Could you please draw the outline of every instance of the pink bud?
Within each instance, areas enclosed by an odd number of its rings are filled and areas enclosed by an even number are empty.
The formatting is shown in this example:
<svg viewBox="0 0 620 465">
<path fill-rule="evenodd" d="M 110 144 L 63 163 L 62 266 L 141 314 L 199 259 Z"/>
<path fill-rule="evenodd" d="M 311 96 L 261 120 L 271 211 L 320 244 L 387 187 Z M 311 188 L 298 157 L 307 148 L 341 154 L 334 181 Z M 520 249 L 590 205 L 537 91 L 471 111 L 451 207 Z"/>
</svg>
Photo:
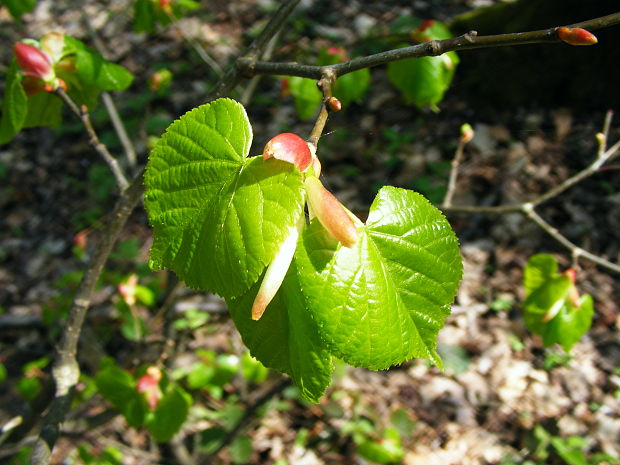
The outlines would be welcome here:
<svg viewBox="0 0 620 465">
<path fill-rule="evenodd" d="M 13 47 L 17 61 L 24 73 L 24 75 L 40 79 L 44 81 L 49 81 L 54 79 L 55 75 L 53 70 L 51 61 L 48 55 L 34 46 L 20 42 L 18 42 Z"/>
<path fill-rule="evenodd" d="M 125 282 L 118 285 L 118 290 L 126 304 L 130 306 L 135 305 L 136 301 L 137 286 L 138 282 L 138 277 L 136 274 L 132 274 Z"/>
<path fill-rule="evenodd" d="M 85 251 L 87 246 L 88 240 L 88 231 L 89 230 L 85 229 L 76 234 L 73 239 L 73 244 L 82 251 Z"/>
<path fill-rule="evenodd" d="M 296 134 L 290 133 L 281 133 L 270 140 L 266 145 L 263 152 L 263 160 L 274 158 L 294 164 L 302 173 L 309 167 L 312 162 L 312 154 L 306 141 Z"/>
<path fill-rule="evenodd" d="M 145 394 L 146 400 L 150 410 L 155 410 L 161 398 L 161 391 L 159 388 L 159 383 L 162 377 L 160 369 L 155 366 L 151 366 L 146 369 L 146 374 L 139 379 L 137 385 L 137 391 Z"/>
<path fill-rule="evenodd" d="M 556 30 L 558 37 L 563 41 L 568 44 L 576 46 L 589 45 L 595 45 L 598 41 L 595 35 L 584 29 L 580 28 L 559 27 Z"/>
<path fill-rule="evenodd" d="M 346 247 L 352 247 L 357 243 L 358 237 L 357 229 L 353 221 L 337 198 L 326 189 L 324 187 L 319 179 L 313 176 L 307 176 L 304 182 L 310 208 L 314 214 L 329 233 Z"/>
</svg>

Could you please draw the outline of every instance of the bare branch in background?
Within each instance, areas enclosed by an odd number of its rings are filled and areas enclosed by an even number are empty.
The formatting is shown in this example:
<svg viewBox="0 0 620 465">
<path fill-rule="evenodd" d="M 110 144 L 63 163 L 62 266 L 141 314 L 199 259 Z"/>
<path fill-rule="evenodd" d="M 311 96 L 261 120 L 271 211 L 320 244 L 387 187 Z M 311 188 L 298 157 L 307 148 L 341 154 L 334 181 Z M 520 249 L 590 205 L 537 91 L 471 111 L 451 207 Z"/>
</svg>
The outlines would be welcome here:
<svg viewBox="0 0 620 465">
<path fill-rule="evenodd" d="M 451 205 L 451 197 L 447 195 L 442 208 L 448 213 L 500 215 L 510 213 L 520 213 L 526 216 L 562 245 L 572 252 L 574 259 L 582 257 L 616 273 L 620 273 L 620 266 L 581 248 L 571 242 L 556 229 L 543 219 L 535 210 L 537 206 L 556 197 L 571 187 L 601 171 L 603 165 L 617 157 L 620 153 L 620 140 L 607 149 L 606 143 L 610 125 L 612 112 L 607 112 L 601 135 L 598 156 L 590 165 L 547 192 L 530 201 L 512 205 L 486 206 L 457 206 Z M 453 162 L 450 177 L 450 185 L 454 190 L 459 164 Z M 458 151 L 455 160 L 458 156 Z"/>
</svg>

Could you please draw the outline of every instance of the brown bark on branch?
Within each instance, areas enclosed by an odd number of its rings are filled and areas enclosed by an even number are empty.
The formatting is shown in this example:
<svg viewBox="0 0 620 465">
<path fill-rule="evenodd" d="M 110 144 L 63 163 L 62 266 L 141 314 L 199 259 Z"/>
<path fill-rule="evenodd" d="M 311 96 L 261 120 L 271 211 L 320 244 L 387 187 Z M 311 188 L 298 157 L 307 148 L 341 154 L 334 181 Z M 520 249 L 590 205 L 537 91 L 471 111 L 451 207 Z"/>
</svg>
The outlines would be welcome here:
<svg viewBox="0 0 620 465">
<path fill-rule="evenodd" d="M 124 192 L 118 201 L 111 215 L 110 220 L 101 231 L 101 238 L 94 255 L 88 265 L 73 302 L 57 352 L 52 374 L 56 385 L 56 393 L 49 412 L 44 420 L 40 435 L 34 446 L 31 458 L 31 464 L 36 465 L 48 464 L 53 446 L 59 434 L 60 426 L 69 410 L 80 372 L 76 356 L 78 343 L 83 323 L 99 278 L 116 241 L 126 222 L 135 207 L 142 197 L 143 189 L 143 173 L 141 172 Z"/>
<path fill-rule="evenodd" d="M 443 40 L 435 40 L 421 44 L 387 51 L 354 59 L 346 62 L 328 66 L 335 72 L 338 77 L 365 68 L 373 67 L 404 59 L 428 56 L 436 56 L 451 51 L 461 51 L 488 48 L 543 43 L 563 43 L 557 36 L 556 32 L 557 26 L 547 29 L 534 31 L 484 36 L 478 36 L 475 30 L 460 36 Z M 283 63 L 256 61 L 247 56 L 237 60 L 237 66 L 243 74 L 250 77 L 256 75 L 263 74 L 304 77 L 319 80 L 323 75 L 326 67 L 299 64 L 295 63 Z M 572 25 L 569 27 L 579 27 L 590 30 L 596 30 L 620 24 L 620 12 Z"/>
</svg>

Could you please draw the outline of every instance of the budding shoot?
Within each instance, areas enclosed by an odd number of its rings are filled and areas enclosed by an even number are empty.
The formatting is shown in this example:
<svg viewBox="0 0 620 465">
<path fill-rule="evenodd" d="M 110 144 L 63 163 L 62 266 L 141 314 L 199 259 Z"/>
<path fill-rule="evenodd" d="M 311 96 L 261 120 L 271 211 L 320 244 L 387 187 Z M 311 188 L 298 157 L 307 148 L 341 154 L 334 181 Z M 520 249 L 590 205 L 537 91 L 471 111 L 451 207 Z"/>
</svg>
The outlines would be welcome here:
<svg viewBox="0 0 620 465">
<path fill-rule="evenodd" d="M 556 29 L 557 35 L 561 40 L 570 45 L 579 46 L 584 46 L 597 44 L 598 40 L 595 35 L 585 29 L 579 28 L 560 27 Z"/>
<path fill-rule="evenodd" d="M 294 164 L 302 173 L 312 164 L 313 157 L 307 142 L 298 135 L 291 133 L 281 133 L 269 140 L 263 151 L 263 160 L 274 158 Z"/>
</svg>

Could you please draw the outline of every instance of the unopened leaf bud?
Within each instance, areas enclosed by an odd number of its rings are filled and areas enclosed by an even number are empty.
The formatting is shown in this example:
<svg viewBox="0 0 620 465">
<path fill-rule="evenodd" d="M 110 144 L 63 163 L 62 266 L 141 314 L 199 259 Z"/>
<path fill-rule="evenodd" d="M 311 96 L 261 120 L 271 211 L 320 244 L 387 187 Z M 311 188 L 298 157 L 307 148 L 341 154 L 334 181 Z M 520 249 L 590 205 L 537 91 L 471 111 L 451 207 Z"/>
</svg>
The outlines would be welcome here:
<svg viewBox="0 0 620 465">
<path fill-rule="evenodd" d="M 472 127 L 469 123 L 466 123 L 462 125 L 460 129 L 461 133 L 460 141 L 465 144 L 471 141 L 474 137 L 475 133 Z"/>
<path fill-rule="evenodd" d="M 313 157 L 307 142 L 298 135 L 291 133 L 282 133 L 269 140 L 263 151 L 263 159 L 266 160 L 270 158 L 274 158 L 294 164 L 302 172 L 306 171 L 313 161 Z"/>
<path fill-rule="evenodd" d="M 331 112 L 336 112 L 341 110 L 342 106 L 341 102 L 337 98 L 332 96 L 333 97 L 328 97 L 325 101 L 326 108 Z"/>
<path fill-rule="evenodd" d="M 138 392 L 146 394 L 145 395 L 148 407 L 152 411 L 156 409 L 162 394 L 158 384 L 162 378 L 161 370 L 155 366 L 149 366 L 147 369 L 145 374 L 138 380 L 136 388 Z"/>
<path fill-rule="evenodd" d="M 558 27 L 556 30 L 557 36 L 563 41 L 568 44 L 576 46 L 594 45 L 599 41 L 594 34 L 584 29 L 580 28 Z"/>
<path fill-rule="evenodd" d="M 54 80 L 55 76 L 50 58 L 46 53 L 34 46 L 20 42 L 18 42 L 13 47 L 17 61 L 25 76 L 40 79 L 45 82 L 50 82 Z"/>
</svg>

